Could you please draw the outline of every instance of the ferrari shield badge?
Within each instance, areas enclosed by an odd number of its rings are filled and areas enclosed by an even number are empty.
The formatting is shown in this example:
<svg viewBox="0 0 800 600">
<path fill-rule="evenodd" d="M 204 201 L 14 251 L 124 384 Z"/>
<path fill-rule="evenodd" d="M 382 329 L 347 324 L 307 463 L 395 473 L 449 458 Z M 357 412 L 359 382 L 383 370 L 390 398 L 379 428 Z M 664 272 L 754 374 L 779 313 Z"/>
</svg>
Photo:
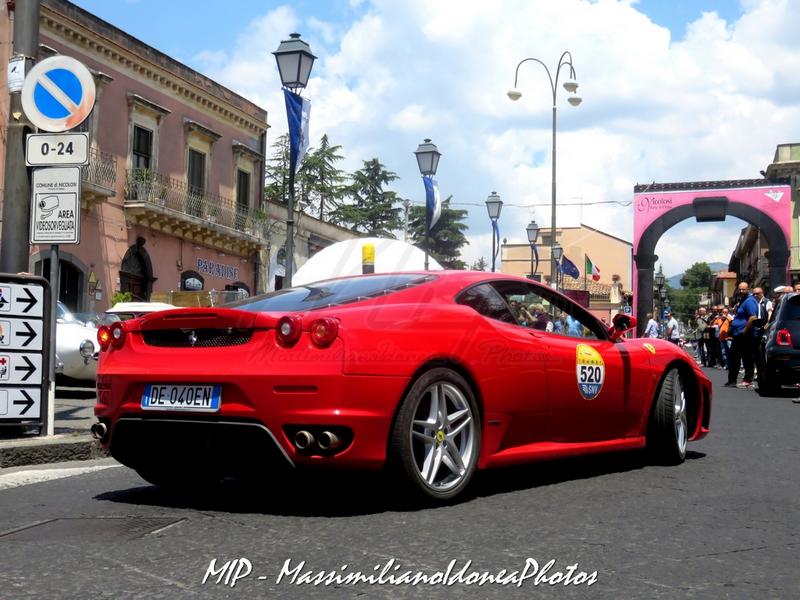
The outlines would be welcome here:
<svg viewBox="0 0 800 600">
<path fill-rule="evenodd" d="M 648 343 L 644 343 L 642 346 L 652 354 L 656 354 L 656 350 L 654 346 L 652 344 Z"/>
<path fill-rule="evenodd" d="M 576 351 L 576 368 L 578 388 L 582 397 L 587 400 L 593 400 L 600 392 L 604 383 L 605 367 L 602 357 L 594 348 L 585 344 L 578 344 Z"/>
</svg>

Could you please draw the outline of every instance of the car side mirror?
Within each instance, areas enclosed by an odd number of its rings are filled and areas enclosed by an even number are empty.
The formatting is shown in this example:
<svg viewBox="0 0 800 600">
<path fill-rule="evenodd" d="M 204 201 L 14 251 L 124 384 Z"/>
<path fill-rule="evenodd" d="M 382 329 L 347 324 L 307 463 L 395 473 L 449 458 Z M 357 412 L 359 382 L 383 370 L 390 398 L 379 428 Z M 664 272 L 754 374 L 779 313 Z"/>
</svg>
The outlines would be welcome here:
<svg viewBox="0 0 800 600">
<path fill-rule="evenodd" d="M 637 318 L 623 313 L 617 313 L 612 320 L 612 324 L 608 329 L 609 335 L 613 342 L 620 338 L 628 331 L 635 328 L 637 323 Z"/>
</svg>

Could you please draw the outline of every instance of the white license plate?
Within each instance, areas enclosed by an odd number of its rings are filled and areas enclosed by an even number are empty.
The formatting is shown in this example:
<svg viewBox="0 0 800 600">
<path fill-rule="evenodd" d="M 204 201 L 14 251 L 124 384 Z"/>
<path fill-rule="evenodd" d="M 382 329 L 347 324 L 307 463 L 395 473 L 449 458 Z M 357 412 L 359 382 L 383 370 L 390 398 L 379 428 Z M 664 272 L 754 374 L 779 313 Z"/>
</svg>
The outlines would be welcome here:
<svg viewBox="0 0 800 600">
<path fill-rule="evenodd" d="M 144 390 L 141 401 L 141 408 L 147 410 L 201 411 L 206 412 L 215 412 L 219 410 L 221 403 L 221 385 L 182 385 L 160 384 L 146 384 Z"/>
</svg>

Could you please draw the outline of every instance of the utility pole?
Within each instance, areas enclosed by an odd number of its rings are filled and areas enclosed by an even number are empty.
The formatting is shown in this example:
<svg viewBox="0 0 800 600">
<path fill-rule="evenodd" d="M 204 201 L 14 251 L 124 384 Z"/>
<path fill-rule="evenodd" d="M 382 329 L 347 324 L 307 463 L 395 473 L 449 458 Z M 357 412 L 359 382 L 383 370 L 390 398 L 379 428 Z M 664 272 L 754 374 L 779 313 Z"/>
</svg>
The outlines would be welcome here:
<svg viewBox="0 0 800 600">
<path fill-rule="evenodd" d="M 28 270 L 30 249 L 29 244 L 30 210 L 31 199 L 30 184 L 24 156 L 25 136 L 32 131 L 32 126 L 24 114 L 21 101 L 21 90 L 9 93 L 10 98 L 8 124 L 6 136 L 2 234 L 0 246 L 0 272 L 16 273 Z M 13 57 L 24 57 L 24 71 L 26 75 L 35 63 L 38 50 L 39 38 L 40 0 L 23 0 L 14 3 L 13 28 Z"/>
</svg>

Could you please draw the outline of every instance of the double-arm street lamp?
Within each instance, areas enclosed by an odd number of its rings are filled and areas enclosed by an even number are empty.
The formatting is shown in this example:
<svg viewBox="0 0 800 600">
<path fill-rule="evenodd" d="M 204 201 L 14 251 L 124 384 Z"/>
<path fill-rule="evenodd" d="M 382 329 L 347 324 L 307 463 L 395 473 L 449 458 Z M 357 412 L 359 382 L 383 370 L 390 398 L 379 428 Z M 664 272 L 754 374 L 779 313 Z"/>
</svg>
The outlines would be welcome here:
<svg viewBox="0 0 800 600">
<path fill-rule="evenodd" d="M 539 227 L 533 219 L 526 228 L 527 237 L 531 248 L 531 263 L 530 278 L 534 279 L 535 274 L 538 269 L 538 254 L 536 257 L 536 265 L 534 265 L 534 256 L 536 251 L 535 247 L 538 239 L 539 231 Z"/>
<path fill-rule="evenodd" d="M 437 173 L 438 164 L 441 154 L 438 150 L 437 146 L 431 142 L 431 139 L 426 138 L 418 147 L 414 153 L 415 153 L 420 173 L 424 177 L 432 177 Z M 424 270 L 429 271 L 429 236 L 431 225 L 432 212 L 429 208 L 427 202 L 427 192 L 426 194 L 426 215 L 425 238 L 425 247 Z"/>
<path fill-rule="evenodd" d="M 276 51 L 274 52 L 283 87 L 297 94 L 306 87 L 313 64 L 316 58 L 312 53 L 308 44 L 300 38 L 300 33 L 292 33 L 289 40 L 283 40 Z M 289 178 L 289 195 L 287 201 L 286 263 L 284 281 L 284 287 L 291 287 L 294 263 L 293 257 L 295 175 L 295 165 L 290 157 Z"/>
<path fill-rule="evenodd" d="M 494 190 L 488 197 L 486 201 L 487 210 L 491 221 L 492 227 L 492 272 L 495 272 L 496 268 L 497 246 L 499 242 L 497 238 L 497 222 L 500 216 L 503 204 L 503 203 L 498 194 Z"/>
<path fill-rule="evenodd" d="M 518 100 L 522 95 L 517 86 L 519 69 L 522 64 L 528 61 L 538 62 L 545 70 L 549 79 L 552 96 L 552 163 L 551 192 L 551 248 L 556 242 L 556 151 L 557 93 L 559 76 L 563 67 L 569 67 L 569 77 L 563 84 L 564 89 L 571 94 L 568 98 L 569 105 L 578 106 L 583 99 L 575 94 L 578 84 L 572 62 L 572 57 L 570 51 L 565 51 L 561 56 L 553 76 L 545 63 L 536 58 L 526 58 L 519 62 L 516 68 L 514 84 L 514 88 L 507 93 L 508 97 L 513 101 Z M 557 281 L 557 259 L 551 250 L 551 281 Z"/>
</svg>

